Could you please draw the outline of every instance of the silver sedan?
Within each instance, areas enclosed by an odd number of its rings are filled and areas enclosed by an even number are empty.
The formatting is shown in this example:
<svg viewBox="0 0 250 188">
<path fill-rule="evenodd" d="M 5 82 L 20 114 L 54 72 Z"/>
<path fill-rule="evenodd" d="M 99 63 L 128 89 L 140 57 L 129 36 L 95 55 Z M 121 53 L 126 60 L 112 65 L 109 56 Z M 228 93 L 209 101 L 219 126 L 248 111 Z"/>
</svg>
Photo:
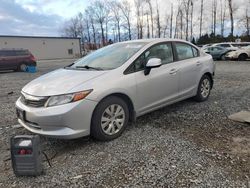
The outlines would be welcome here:
<svg viewBox="0 0 250 188">
<path fill-rule="evenodd" d="M 66 67 L 54 71 L 44 75 L 28 83 L 21 91 L 21 96 L 16 103 L 18 122 L 31 132 L 43 135 L 60 138 L 71 139 L 90 135 L 96 139 L 101 140 L 111 140 L 120 136 L 130 121 L 135 121 L 137 117 L 170 104 L 192 97 L 198 101 L 204 101 L 208 99 L 213 85 L 213 78 L 215 70 L 215 66 L 211 56 L 205 53 L 191 43 L 180 40 L 154 39 L 138 40 L 119 43 L 102 48 Z"/>
</svg>

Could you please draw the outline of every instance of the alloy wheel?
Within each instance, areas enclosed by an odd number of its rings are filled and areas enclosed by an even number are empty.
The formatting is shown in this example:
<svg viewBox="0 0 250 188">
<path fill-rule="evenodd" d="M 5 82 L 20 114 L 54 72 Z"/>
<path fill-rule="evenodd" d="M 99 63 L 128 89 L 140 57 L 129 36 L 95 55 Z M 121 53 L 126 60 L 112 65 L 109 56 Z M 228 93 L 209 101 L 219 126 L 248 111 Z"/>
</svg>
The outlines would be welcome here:
<svg viewBox="0 0 250 188">
<path fill-rule="evenodd" d="M 208 79 L 204 79 L 202 82 L 201 87 L 201 94 L 203 98 L 207 98 L 210 92 L 211 86 L 210 85 L 210 81 Z"/>
<path fill-rule="evenodd" d="M 121 106 L 117 104 L 113 104 L 109 106 L 104 110 L 104 111 L 101 118 L 101 126 L 104 133 L 108 135 L 113 135 L 117 133 L 121 130 L 124 125 L 125 119 L 125 112 L 122 106 Z"/>
</svg>

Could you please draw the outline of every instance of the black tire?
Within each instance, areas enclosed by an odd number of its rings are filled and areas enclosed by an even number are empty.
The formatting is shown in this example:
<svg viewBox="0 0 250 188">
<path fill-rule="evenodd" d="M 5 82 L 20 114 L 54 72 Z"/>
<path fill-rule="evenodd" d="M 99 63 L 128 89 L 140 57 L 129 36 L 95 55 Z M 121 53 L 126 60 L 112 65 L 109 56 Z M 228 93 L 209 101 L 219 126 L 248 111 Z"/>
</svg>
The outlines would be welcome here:
<svg viewBox="0 0 250 188">
<path fill-rule="evenodd" d="M 207 74 L 203 75 L 199 83 L 199 84 L 196 96 L 193 98 L 198 102 L 202 102 L 207 100 L 210 94 L 212 86 L 212 82 L 211 78 L 207 75 L 205 75 Z M 204 96 L 203 93 L 203 89 L 202 91 L 203 84 L 205 81 L 205 80 L 209 82 L 209 87 L 206 87 L 210 89 L 209 90 L 207 94 L 207 95 Z"/>
<path fill-rule="evenodd" d="M 91 127 L 91 135 L 94 139 L 102 141 L 109 141 L 119 137 L 125 129 L 128 124 L 129 118 L 129 111 L 128 106 L 125 101 L 118 97 L 114 96 L 109 96 L 111 97 L 106 98 L 99 103 L 94 111 L 92 118 Z M 123 108 L 124 113 L 125 115 L 125 119 L 123 125 L 120 129 L 119 132 L 112 134 L 114 135 L 109 135 L 105 133 L 101 125 L 101 120 L 106 109 L 112 105 L 118 105 Z"/>
<path fill-rule="evenodd" d="M 23 72 L 25 72 L 27 68 L 27 67 L 26 63 L 20 63 L 18 67 L 18 71 Z"/>
<path fill-rule="evenodd" d="M 247 54 L 240 54 L 238 58 L 239 61 L 244 61 L 248 58 Z"/>
<path fill-rule="evenodd" d="M 225 61 L 226 59 L 225 55 L 227 54 L 223 54 L 222 56 L 221 54 L 220 60 Z"/>
</svg>

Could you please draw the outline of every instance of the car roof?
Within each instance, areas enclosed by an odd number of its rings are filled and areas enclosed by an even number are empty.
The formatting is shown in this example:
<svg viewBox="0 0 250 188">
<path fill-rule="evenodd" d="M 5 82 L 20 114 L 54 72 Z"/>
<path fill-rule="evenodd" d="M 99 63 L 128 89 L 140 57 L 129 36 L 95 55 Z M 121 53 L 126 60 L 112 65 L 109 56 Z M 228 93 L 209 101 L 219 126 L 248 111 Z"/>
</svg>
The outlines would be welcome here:
<svg viewBox="0 0 250 188">
<path fill-rule="evenodd" d="M 150 43 L 165 42 L 182 42 L 190 44 L 193 44 L 189 42 L 184 40 L 178 39 L 162 38 L 156 38 L 152 39 L 141 39 L 126 41 L 120 43 L 134 43 L 138 42 L 138 43 L 140 42 L 150 44 Z"/>
</svg>

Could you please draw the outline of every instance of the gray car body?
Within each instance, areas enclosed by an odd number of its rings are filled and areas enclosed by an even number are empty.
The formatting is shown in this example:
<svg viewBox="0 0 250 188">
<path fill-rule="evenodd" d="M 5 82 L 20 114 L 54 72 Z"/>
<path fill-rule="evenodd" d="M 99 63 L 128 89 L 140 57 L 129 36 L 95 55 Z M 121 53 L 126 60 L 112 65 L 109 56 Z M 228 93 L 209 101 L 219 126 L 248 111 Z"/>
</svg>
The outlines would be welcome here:
<svg viewBox="0 0 250 188">
<path fill-rule="evenodd" d="M 29 121 L 25 122 L 19 119 L 19 123 L 32 132 L 49 136 L 54 137 L 70 139 L 90 135 L 91 119 L 94 111 L 99 102 L 110 95 L 117 95 L 125 99 L 129 103 L 132 119 L 157 109 L 176 102 L 192 97 L 196 95 L 200 79 L 205 74 L 214 75 L 215 69 L 215 65 L 211 56 L 190 43 L 181 40 L 154 39 L 145 41 L 149 42 L 125 63 L 121 66 L 113 70 L 103 71 L 82 71 L 76 70 L 60 69 L 44 75 L 27 84 L 21 91 L 29 96 L 33 96 L 40 97 L 58 95 L 93 89 L 93 90 L 84 100 L 68 104 L 52 107 L 33 108 L 25 105 L 18 99 L 16 107 L 26 111 Z M 129 74 L 125 74 L 125 70 L 146 50 L 153 45 L 165 42 L 181 42 L 189 44 L 199 50 L 200 55 L 197 57 L 162 65 L 161 67 L 152 69 L 149 75 L 144 75 L 144 71 L 133 72 Z M 39 125 L 39 129 L 31 122 L 35 122 Z"/>
</svg>

